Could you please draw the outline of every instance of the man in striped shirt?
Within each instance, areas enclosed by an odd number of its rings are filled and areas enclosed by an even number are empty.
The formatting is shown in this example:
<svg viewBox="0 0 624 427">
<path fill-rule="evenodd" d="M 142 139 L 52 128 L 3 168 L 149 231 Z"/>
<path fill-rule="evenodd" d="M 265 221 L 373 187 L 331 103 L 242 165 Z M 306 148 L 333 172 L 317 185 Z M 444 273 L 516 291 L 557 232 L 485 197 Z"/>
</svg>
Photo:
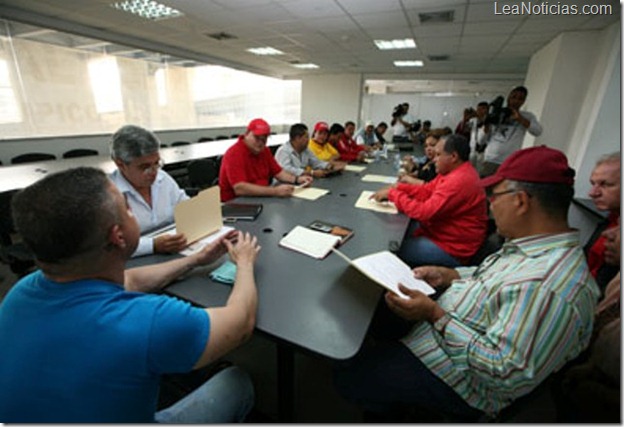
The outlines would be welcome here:
<svg viewBox="0 0 624 427">
<path fill-rule="evenodd" d="M 500 233 L 507 239 L 501 250 L 485 259 L 481 266 L 454 269 L 431 266 L 415 268 L 415 275 L 444 292 L 435 302 L 424 294 L 399 286 L 409 298 L 403 299 L 391 292 L 384 295 L 388 307 L 401 318 L 410 322 L 411 330 L 399 341 L 384 342 L 363 350 L 336 373 L 336 385 L 343 395 L 371 411 L 386 412 L 400 405 L 416 406 L 468 420 L 474 420 L 485 414 L 493 416 L 516 399 L 537 387 L 540 383 L 587 347 L 592 331 L 593 315 L 599 292 L 587 266 L 576 230 L 569 229 L 567 213 L 573 194 L 574 171 L 569 167 L 565 155 L 557 150 L 541 146 L 517 151 L 506 160 L 494 175 L 480 182 L 488 191 L 491 210 Z"/>
</svg>

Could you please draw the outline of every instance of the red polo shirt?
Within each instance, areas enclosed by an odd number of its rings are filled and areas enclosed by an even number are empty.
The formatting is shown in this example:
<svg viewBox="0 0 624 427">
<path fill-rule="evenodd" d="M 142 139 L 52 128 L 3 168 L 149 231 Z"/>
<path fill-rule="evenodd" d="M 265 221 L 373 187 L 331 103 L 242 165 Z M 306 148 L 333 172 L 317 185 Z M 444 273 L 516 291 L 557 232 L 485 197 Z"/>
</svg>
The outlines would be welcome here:
<svg viewBox="0 0 624 427">
<path fill-rule="evenodd" d="M 266 147 L 259 155 L 254 155 L 244 143 L 243 136 L 239 136 L 238 141 L 226 151 L 222 160 L 219 176 L 219 182 L 221 198 L 223 202 L 228 201 L 236 197 L 233 186 L 241 182 L 265 186 L 270 185 L 272 178 L 282 170 L 281 166 L 276 162 L 268 147 Z"/>
<path fill-rule="evenodd" d="M 400 184 L 390 190 L 388 198 L 396 205 L 399 210 L 420 223 L 420 227 L 416 231 L 413 237 L 422 236 L 427 237 L 443 250 L 464 264 L 475 254 L 485 239 L 487 230 L 487 209 L 485 193 L 483 189 L 479 184 L 479 177 L 473 166 L 469 162 L 465 162 L 460 166 L 446 175 L 439 174 L 431 181 L 422 185 Z"/>
<path fill-rule="evenodd" d="M 356 141 L 346 135 L 343 134 L 342 138 L 338 141 L 335 147 L 340 154 L 340 160 L 350 162 L 356 160 L 358 156 L 361 151 L 365 150 L 365 146 L 361 146 L 356 143 Z"/>
</svg>

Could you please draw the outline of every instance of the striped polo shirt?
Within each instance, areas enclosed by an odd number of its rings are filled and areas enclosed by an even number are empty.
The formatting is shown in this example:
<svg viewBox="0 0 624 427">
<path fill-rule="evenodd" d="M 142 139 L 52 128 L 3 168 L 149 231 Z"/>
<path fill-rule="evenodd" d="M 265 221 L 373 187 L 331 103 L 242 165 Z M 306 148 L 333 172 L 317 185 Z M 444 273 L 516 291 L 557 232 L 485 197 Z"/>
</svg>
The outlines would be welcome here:
<svg viewBox="0 0 624 427">
<path fill-rule="evenodd" d="M 589 270 L 579 242 L 578 231 L 565 233 L 531 236 L 506 242 L 500 251 L 486 258 L 479 267 L 458 268 L 461 279 L 454 281 L 438 300 L 438 304 L 448 313 L 433 325 L 421 321 L 402 341 L 436 375 L 449 385 L 470 405 L 492 415 L 498 412 L 517 398 L 531 391 L 550 374 L 578 355 L 588 345 L 591 334 L 593 315 L 599 292 Z"/>
</svg>

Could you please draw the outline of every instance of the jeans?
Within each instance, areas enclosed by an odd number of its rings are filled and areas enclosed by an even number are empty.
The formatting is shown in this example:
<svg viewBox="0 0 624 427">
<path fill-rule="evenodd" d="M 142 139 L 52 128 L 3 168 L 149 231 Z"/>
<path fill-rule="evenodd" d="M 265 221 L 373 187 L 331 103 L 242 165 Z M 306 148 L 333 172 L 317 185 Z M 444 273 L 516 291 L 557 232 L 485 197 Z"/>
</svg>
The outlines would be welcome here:
<svg viewBox="0 0 624 427">
<path fill-rule="evenodd" d="M 411 268 L 424 265 L 435 265 L 444 266 L 452 268 L 460 266 L 460 262 L 444 251 L 431 240 L 423 236 L 413 237 L 413 233 L 420 226 L 417 221 L 412 220 L 404 238 L 398 253 L 399 258 L 406 262 Z"/>
<path fill-rule="evenodd" d="M 201 386 L 190 394 L 170 407 L 155 413 L 155 421 L 161 423 L 173 423 L 177 424 L 190 423 L 198 424 L 242 422 L 254 405 L 254 390 L 251 380 L 246 372 L 236 367 L 229 367 L 216 374 Z"/>
</svg>

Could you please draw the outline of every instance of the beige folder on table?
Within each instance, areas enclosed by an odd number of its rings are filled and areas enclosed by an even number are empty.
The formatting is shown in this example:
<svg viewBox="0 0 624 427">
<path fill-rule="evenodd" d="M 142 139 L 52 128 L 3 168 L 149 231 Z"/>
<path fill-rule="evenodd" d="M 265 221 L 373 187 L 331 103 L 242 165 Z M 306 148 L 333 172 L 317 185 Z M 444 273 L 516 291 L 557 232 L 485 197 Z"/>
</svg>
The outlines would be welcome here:
<svg viewBox="0 0 624 427">
<path fill-rule="evenodd" d="M 197 196 L 179 203 L 174 210 L 174 216 L 177 233 L 184 233 L 189 244 L 201 239 L 221 229 L 223 225 L 220 197 L 220 191 L 219 186 L 214 186 L 200 192 Z"/>
</svg>

